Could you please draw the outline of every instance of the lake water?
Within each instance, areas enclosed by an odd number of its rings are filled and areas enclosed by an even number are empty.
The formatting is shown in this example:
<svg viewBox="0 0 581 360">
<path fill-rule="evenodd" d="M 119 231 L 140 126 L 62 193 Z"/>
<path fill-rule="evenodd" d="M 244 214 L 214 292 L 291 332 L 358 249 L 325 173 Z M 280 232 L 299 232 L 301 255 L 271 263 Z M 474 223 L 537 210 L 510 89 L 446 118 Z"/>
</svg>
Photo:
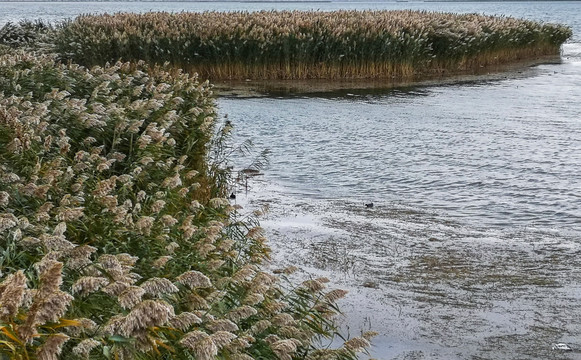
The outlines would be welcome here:
<svg viewBox="0 0 581 360">
<path fill-rule="evenodd" d="M 367 90 L 345 90 L 318 94 L 269 95 L 246 98 L 222 97 L 218 99 L 220 114 L 227 114 L 237 129 L 236 140 L 251 139 L 258 150 L 271 149 L 270 162 L 263 175 L 249 180 L 249 192 L 239 186 L 237 201 L 251 207 L 269 203 L 271 212 L 263 221 L 274 247 L 277 264 L 302 263 L 303 275 L 320 274 L 331 277 L 336 285 L 349 289 L 353 296 L 344 305 L 352 335 L 365 326 L 381 332 L 371 353 L 380 359 L 496 359 L 581 358 L 580 353 L 563 354 L 550 351 L 552 342 L 565 341 L 581 347 L 578 331 L 581 327 L 580 272 L 581 239 L 581 2 L 538 2 L 394 2 L 262 3 L 215 2 L 73 3 L 0 3 L 0 24 L 25 18 L 57 21 L 83 13 L 154 10 L 177 11 L 289 9 L 413 9 L 505 15 L 566 24 L 573 28 L 574 38 L 562 48 L 562 61 L 481 78 L 436 85 Z M 247 159 L 239 158 L 235 166 L 243 167 Z M 372 209 L 364 208 L 363 203 L 374 202 Z"/>
</svg>

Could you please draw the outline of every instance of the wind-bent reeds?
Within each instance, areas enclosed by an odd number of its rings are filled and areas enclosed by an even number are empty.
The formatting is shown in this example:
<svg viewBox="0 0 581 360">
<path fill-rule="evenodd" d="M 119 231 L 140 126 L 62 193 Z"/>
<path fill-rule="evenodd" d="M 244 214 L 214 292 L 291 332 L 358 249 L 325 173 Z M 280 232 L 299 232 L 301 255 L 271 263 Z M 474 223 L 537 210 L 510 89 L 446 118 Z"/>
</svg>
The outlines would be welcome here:
<svg viewBox="0 0 581 360">
<path fill-rule="evenodd" d="M 12 48 L 16 48 L 28 46 L 39 46 L 38 42 L 50 38 L 50 34 L 53 30 L 52 26 L 41 21 L 25 21 L 27 20 L 14 23 L 9 22 L 0 28 L 0 46 L 7 46 Z"/>
<path fill-rule="evenodd" d="M 215 112 L 210 85 L 179 71 L 126 62 L 88 69 L 75 64 L 61 64 L 51 55 L 36 56 L 20 51 L 0 56 L 0 358 L 21 359 L 214 359 L 253 359 L 330 358 L 355 359 L 356 349 L 348 343 L 336 350 L 315 350 L 314 339 L 334 334 L 335 301 L 345 294 L 339 291 L 323 292 L 323 281 L 312 280 L 319 286 L 286 286 L 279 277 L 262 270 L 260 266 L 269 253 L 263 234 L 252 219 L 241 218 L 225 197 L 225 184 L 217 180 L 219 170 L 209 162 L 208 145 L 215 140 Z M 222 138 L 231 125 L 217 132 Z"/>
<path fill-rule="evenodd" d="M 560 45 L 572 34 L 567 27 L 511 18 L 471 14 L 463 15 L 417 11 L 345 11 L 323 12 L 287 11 L 262 11 L 253 13 L 243 12 L 167 13 L 161 12 L 140 14 L 120 13 L 113 15 L 85 15 L 63 25 L 56 42 L 61 55 L 87 65 L 99 64 L 108 61 L 139 59 L 158 63 L 169 62 L 184 69 L 193 70 L 212 80 L 225 79 L 390 78 L 407 78 L 441 72 L 476 69 L 483 66 L 543 55 L 558 54 Z"/>
</svg>

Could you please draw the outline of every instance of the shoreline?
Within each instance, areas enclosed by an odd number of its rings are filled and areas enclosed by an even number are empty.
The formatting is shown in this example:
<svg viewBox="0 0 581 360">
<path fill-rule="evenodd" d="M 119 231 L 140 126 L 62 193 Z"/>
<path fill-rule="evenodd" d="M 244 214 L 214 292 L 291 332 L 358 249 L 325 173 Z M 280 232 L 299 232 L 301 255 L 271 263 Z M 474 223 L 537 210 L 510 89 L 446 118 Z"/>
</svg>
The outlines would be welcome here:
<svg viewBox="0 0 581 360">
<path fill-rule="evenodd" d="M 543 64 L 557 64 L 562 62 L 561 55 L 546 55 L 528 59 L 524 59 L 508 63 L 484 67 L 480 71 L 466 70 L 460 70 L 456 72 L 446 72 L 442 74 L 434 74 L 430 76 L 420 76 L 410 79 L 330 79 L 284 80 L 210 80 L 219 97 L 244 98 L 267 96 L 282 96 L 328 94 L 337 92 L 371 90 L 379 91 L 405 87 L 448 85 L 476 81 L 494 81 L 518 76 L 526 71 Z"/>
</svg>

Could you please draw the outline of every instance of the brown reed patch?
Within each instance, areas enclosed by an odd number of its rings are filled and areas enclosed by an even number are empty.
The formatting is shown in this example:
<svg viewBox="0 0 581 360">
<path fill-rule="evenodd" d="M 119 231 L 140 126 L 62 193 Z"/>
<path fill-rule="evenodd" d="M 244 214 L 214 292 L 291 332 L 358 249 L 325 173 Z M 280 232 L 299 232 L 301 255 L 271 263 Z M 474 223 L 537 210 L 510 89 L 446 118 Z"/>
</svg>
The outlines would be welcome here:
<svg viewBox="0 0 581 360">
<path fill-rule="evenodd" d="M 159 13 L 82 16 L 63 27 L 55 41 L 61 56 L 89 65 L 105 61 L 142 59 L 154 63 L 167 62 L 215 81 L 225 79 L 354 79 L 361 78 L 384 79 L 388 78 L 407 79 L 437 71 L 456 71 L 519 59 L 523 57 L 558 53 L 559 46 L 571 36 L 571 30 L 567 27 L 511 18 L 468 14 L 455 14 L 405 10 L 401 11 L 336 11 L 332 12 L 290 11 L 180 13 L 176 14 Z"/>
</svg>

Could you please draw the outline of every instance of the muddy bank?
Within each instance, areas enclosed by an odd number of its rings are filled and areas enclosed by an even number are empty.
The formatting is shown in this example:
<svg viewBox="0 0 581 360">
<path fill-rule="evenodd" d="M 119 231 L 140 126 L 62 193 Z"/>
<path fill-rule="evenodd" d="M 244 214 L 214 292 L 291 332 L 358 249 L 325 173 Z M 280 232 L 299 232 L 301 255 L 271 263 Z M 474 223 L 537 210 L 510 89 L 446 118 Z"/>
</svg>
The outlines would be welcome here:
<svg viewBox="0 0 581 360">
<path fill-rule="evenodd" d="M 258 179 L 253 179 L 249 193 L 239 195 L 237 200 L 249 209 L 268 205 L 270 210 L 260 223 L 266 228 L 273 251 L 273 267 L 296 265 L 302 269 L 296 277 L 326 276 L 332 279 L 332 286 L 351 291 L 341 305 L 345 315 L 342 332 L 348 336 L 357 336 L 362 331 L 372 329 L 381 333 L 374 342 L 371 354 L 361 358 L 399 359 L 581 359 L 581 343 L 578 336 L 581 320 L 580 302 L 581 284 L 581 245 L 573 234 L 537 230 L 533 228 L 519 228 L 504 230 L 467 226 L 440 215 L 389 203 L 377 203 L 370 209 L 361 204 L 328 200 L 299 200 Z M 564 341 L 574 349 L 569 352 L 552 350 L 552 344 Z"/>
</svg>

